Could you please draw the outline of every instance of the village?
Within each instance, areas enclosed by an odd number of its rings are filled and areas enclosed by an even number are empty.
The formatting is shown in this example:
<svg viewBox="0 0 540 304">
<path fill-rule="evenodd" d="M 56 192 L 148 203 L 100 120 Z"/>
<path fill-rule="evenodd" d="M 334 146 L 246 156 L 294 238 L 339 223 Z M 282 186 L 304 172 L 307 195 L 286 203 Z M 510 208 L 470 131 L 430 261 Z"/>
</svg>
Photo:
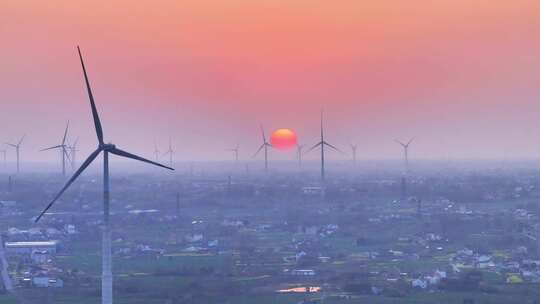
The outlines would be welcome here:
<svg viewBox="0 0 540 304">
<path fill-rule="evenodd" d="M 126 299 L 136 295 L 147 303 L 209 303 L 219 297 L 229 301 L 246 301 L 292 303 L 358 303 L 370 299 L 386 303 L 394 301 L 429 302 L 451 295 L 454 303 L 482 303 L 486 299 L 498 298 L 505 303 L 540 297 L 535 286 L 540 283 L 540 250 L 537 239 L 540 207 L 535 183 L 540 176 L 530 175 L 515 179 L 513 174 L 473 176 L 462 174 L 441 178 L 427 172 L 412 179 L 404 197 L 398 178 L 389 175 L 378 178 L 344 175 L 343 179 L 323 188 L 313 183 L 304 184 L 294 176 L 281 175 L 270 180 L 263 176 L 253 179 L 212 176 L 192 176 L 140 178 L 132 177 L 117 187 L 111 214 L 113 221 L 113 255 L 119 298 Z M 84 196 L 73 190 L 42 223 L 34 224 L 35 208 L 43 195 L 44 184 L 56 182 L 44 177 L 37 181 L 21 179 L 12 181 L 1 195 L 3 249 L 7 266 L 2 274 L 4 289 L 9 286 L 30 298 L 44 294 L 53 303 L 67 302 L 81 296 L 98 297 L 100 268 L 99 235 L 101 224 L 98 196 Z M 96 186 L 93 178 L 88 178 L 79 185 L 90 190 Z"/>
</svg>

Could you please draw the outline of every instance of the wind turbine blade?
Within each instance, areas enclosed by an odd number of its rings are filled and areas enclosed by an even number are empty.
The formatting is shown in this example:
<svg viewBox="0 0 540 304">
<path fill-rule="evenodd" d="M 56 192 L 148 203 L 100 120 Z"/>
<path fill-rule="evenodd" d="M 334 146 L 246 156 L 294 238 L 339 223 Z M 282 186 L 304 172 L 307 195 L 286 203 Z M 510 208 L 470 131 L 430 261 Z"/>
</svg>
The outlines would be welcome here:
<svg viewBox="0 0 540 304">
<path fill-rule="evenodd" d="M 91 154 L 79 168 L 68 181 L 64 186 L 58 193 L 54 198 L 40 214 L 36 219 L 35 222 L 37 223 L 42 217 L 53 205 L 59 198 L 69 187 L 78 177 L 92 162 L 99 154 L 102 150 L 101 149 L 97 149 Z"/>
<path fill-rule="evenodd" d="M 256 157 L 265 146 L 264 142 L 254 154 L 252 157 L 252 158 Z"/>
<path fill-rule="evenodd" d="M 17 146 L 17 145 L 9 143 L 3 143 L 6 145 L 16 148 Z"/>
<path fill-rule="evenodd" d="M 396 139 L 395 141 L 394 139 L 395 142 L 404 147 L 406 146 L 404 143 Z"/>
<path fill-rule="evenodd" d="M 109 151 L 109 152 L 116 155 L 144 162 L 170 170 L 175 170 L 172 168 L 161 164 L 141 157 L 119 149 L 115 148 Z"/>
<path fill-rule="evenodd" d="M 25 139 L 26 135 L 27 134 L 24 134 L 18 143 L 17 146 L 20 146 L 24 139 Z"/>
<path fill-rule="evenodd" d="M 66 141 L 68 130 L 69 126 L 69 122 L 68 120 L 66 127 L 62 142 L 62 145 L 64 145 Z"/>
<path fill-rule="evenodd" d="M 334 146 L 326 142 L 323 142 L 323 144 L 333 149 L 338 152 L 343 153 L 341 154 L 346 154 L 346 153 Z"/>
<path fill-rule="evenodd" d="M 409 146 L 410 142 L 411 144 L 415 138 L 414 137 L 410 139 L 406 145 L 407 146 Z"/>
<path fill-rule="evenodd" d="M 320 142 L 316 144 L 307 151 L 304 153 L 308 153 L 310 152 L 319 146 L 323 144 L 323 142 Z"/>
<path fill-rule="evenodd" d="M 267 142 L 266 139 L 264 130 L 262 125 L 261 123 L 260 128 L 261 132 L 263 141 L 265 143 Z"/>
<path fill-rule="evenodd" d="M 83 71 L 88 94 L 91 106 L 94 123 L 98 140 L 100 144 L 104 144 L 103 137 L 103 132 L 102 127 L 96 106 L 94 100 L 91 88 L 87 74 L 82 55 L 79 46 L 77 46 L 77 48 L 80 59 L 81 64 Z"/>
<path fill-rule="evenodd" d="M 323 127 L 323 109 L 321 109 L 320 125 L 321 139 L 322 141 L 324 136 Z"/>
<path fill-rule="evenodd" d="M 62 148 L 64 146 L 62 145 L 58 145 L 56 146 L 55 146 L 47 148 L 40 150 L 40 152 L 54 149 Z"/>
</svg>

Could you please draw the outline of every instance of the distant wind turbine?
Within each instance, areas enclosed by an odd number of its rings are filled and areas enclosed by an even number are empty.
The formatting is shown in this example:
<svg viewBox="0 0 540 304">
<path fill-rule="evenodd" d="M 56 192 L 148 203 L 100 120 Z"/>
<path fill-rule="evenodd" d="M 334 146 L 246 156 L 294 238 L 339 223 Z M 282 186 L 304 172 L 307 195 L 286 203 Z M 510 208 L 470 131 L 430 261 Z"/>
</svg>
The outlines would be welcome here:
<svg viewBox="0 0 540 304">
<path fill-rule="evenodd" d="M 403 150 L 404 162 L 404 170 L 402 174 L 401 181 L 401 200 L 403 200 L 407 199 L 408 185 L 407 180 L 409 172 L 409 147 L 412 142 L 413 142 L 414 138 L 412 138 L 406 143 L 404 143 L 398 140 L 395 140 L 398 144 L 402 146 Z"/>
<path fill-rule="evenodd" d="M 235 147 L 235 148 L 228 149 L 225 151 L 229 151 L 234 153 L 234 158 L 236 163 L 237 162 L 239 161 L 239 145 L 238 143 Z"/>
<path fill-rule="evenodd" d="M 157 163 L 159 160 L 159 158 L 160 152 L 157 145 L 156 141 L 154 139 L 154 158 L 156 159 L 154 159 Z"/>
<path fill-rule="evenodd" d="M 102 304 L 112 304 L 112 277 L 111 264 L 112 262 L 110 220 L 109 222 L 110 211 L 109 207 L 110 199 L 109 162 L 109 153 L 151 164 L 168 169 L 175 170 L 171 168 L 163 165 L 143 158 L 125 151 L 121 150 L 111 143 L 105 144 L 103 137 L 103 130 L 96 107 L 82 56 L 79 47 L 77 47 L 80 61 L 82 68 L 92 112 L 93 119 L 98 142 L 98 146 L 96 150 L 92 152 L 76 172 L 72 176 L 61 190 L 34 221 L 38 222 L 42 217 L 87 167 L 103 152 L 103 178 L 104 220 L 102 240 Z"/>
<path fill-rule="evenodd" d="M 402 146 L 403 150 L 404 162 L 404 167 L 405 173 L 408 173 L 409 171 L 409 147 L 412 142 L 413 142 L 414 138 L 412 138 L 406 143 L 404 143 L 398 140 L 395 140 L 395 142 Z"/>
<path fill-rule="evenodd" d="M 9 143 L 5 143 L 5 144 L 14 148 L 16 152 L 16 163 L 17 173 L 21 172 L 20 171 L 20 148 L 22 143 L 25 138 L 26 135 L 23 135 L 23 136 L 19 141 L 17 144 Z"/>
<path fill-rule="evenodd" d="M 324 137 L 323 116 L 323 111 L 321 110 L 320 132 L 320 141 L 307 151 L 306 153 L 308 153 L 320 146 L 321 153 L 320 158 L 321 156 L 321 180 L 325 182 L 325 146 L 329 147 L 330 148 L 343 154 L 345 153 L 342 151 L 329 143 L 325 141 Z"/>
<path fill-rule="evenodd" d="M 65 176 L 66 174 L 66 158 L 69 159 L 68 148 L 66 144 L 66 140 L 69 127 L 69 120 L 68 122 L 65 129 L 64 135 L 62 139 L 61 144 L 40 150 L 40 151 L 44 151 L 56 149 L 61 149 L 61 155 L 62 171 L 62 175 Z"/>
<path fill-rule="evenodd" d="M 262 125 L 261 124 L 260 128 L 262 136 L 262 143 L 257 151 L 253 156 L 254 157 L 256 157 L 259 153 L 260 151 L 264 149 L 264 153 L 265 171 L 267 174 L 268 170 L 268 148 L 272 148 L 272 145 L 269 143 L 267 141 L 264 130 Z"/>
<path fill-rule="evenodd" d="M 68 148 L 71 160 L 71 164 L 72 170 L 75 170 L 76 166 L 76 155 L 79 150 L 77 148 L 79 138 L 76 138 L 74 142 L 70 146 L 68 143 Z"/>
<path fill-rule="evenodd" d="M 305 146 L 306 145 L 303 145 L 297 144 L 297 159 L 299 168 L 303 167 L 302 166 L 302 157 L 303 153 L 302 152 Z"/>
<path fill-rule="evenodd" d="M 169 136 L 169 143 L 168 150 L 162 155 L 164 156 L 168 155 L 169 157 L 169 166 L 171 166 L 172 168 L 173 162 L 173 156 L 175 152 L 172 147 L 172 140 Z"/>
<path fill-rule="evenodd" d="M 350 146 L 352 151 L 352 156 L 353 164 L 356 165 L 357 161 L 357 147 L 359 147 L 355 144 L 351 144 Z"/>
<path fill-rule="evenodd" d="M 0 150 L 0 153 L 4 154 L 3 155 L 3 163 L 4 167 L 6 166 L 7 162 L 7 151 L 5 150 Z"/>
</svg>

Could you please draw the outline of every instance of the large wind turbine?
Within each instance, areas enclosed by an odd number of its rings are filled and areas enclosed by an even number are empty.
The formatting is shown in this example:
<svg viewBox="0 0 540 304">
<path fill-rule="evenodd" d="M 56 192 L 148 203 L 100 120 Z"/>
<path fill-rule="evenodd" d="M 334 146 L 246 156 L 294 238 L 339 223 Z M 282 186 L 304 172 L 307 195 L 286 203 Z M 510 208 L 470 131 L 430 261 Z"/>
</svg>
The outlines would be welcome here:
<svg viewBox="0 0 540 304">
<path fill-rule="evenodd" d="M 324 137 L 323 116 L 323 111 L 321 111 L 320 132 L 320 141 L 307 151 L 306 153 L 308 153 L 316 148 L 320 146 L 321 148 L 321 180 L 324 181 L 325 179 L 325 146 L 327 146 L 332 149 L 341 153 L 343 153 L 343 152 L 334 146 L 325 141 Z"/>
<path fill-rule="evenodd" d="M 168 150 L 162 155 L 164 156 L 169 155 L 169 166 L 171 166 L 171 168 L 173 164 L 173 160 L 174 150 L 172 148 L 172 141 L 170 137 L 169 138 L 169 143 Z"/>
<path fill-rule="evenodd" d="M 17 144 L 9 143 L 5 143 L 5 144 L 14 148 L 16 152 L 16 161 L 17 173 L 21 172 L 20 171 L 20 148 L 23 141 L 26 135 L 23 135 L 23 136 L 19 141 Z"/>
<path fill-rule="evenodd" d="M 98 143 L 97 149 L 89 155 L 89 156 L 60 191 L 35 220 L 37 223 L 49 209 L 87 167 L 103 152 L 103 180 L 104 220 L 102 240 L 102 304 L 112 304 L 113 300 L 112 295 L 112 277 L 111 264 L 112 260 L 111 253 L 111 235 L 109 217 L 110 212 L 109 208 L 110 196 L 109 165 L 109 153 L 128 158 L 148 163 L 168 169 L 175 170 L 171 168 L 119 149 L 112 143 L 105 143 L 103 137 L 103 130 L 96 107 L 88 78 L 82 56 L 79 47 L 77 48 L 83 72 L 92 112 Z"/>
<path fill-rule="evenodd" d="M 394 140 L 397 141 L 395 142 L 402 146 L 403 150 L 404 162 L 404 170 L 406 174 L 409 172 L 409 165 L 408 150 L 411 143 L 413 142 L 414 138 L 412 138 L 406 143 L 404 143 L 398 140 Z"/>
<path fill-rule="evenodd" d="M 266 138 L 264 130 L 262 125 L 260 126 L 262 137 L 262 143 L 257 152 L 252 156 L 255 157 L 259 154 L 260 151 L 264 149 L 264 155 L 265 167 L 265 171 L 267 174 L 268 170 L 268 148 L 270 148 L 273 146 L 269 143 L 268 143 Z"/>
<path fill-rule="evenodd" d="M 69 120 L 66 126 L 63 138 L 60 145 L 58 145 L 43 149 L 40 151 L 44 151 L 56 149 L 61 149 L 61 153 L 62 171 L 62 175 L 65 176 L 66 174 L 66 158 L 68 158 L 69 160 L 68 147 L 66 144 L 66 140 L 69 127 Z"/>
<path fill-rule="evenodd" d="M 226 151 L 229 151 L 234 153 L 234 155 L 235 162 L 237 162 L 239 161 L 239 144 L 238 144 L 234 147 L 236 148 L 226 149 Z"/>
</svg>

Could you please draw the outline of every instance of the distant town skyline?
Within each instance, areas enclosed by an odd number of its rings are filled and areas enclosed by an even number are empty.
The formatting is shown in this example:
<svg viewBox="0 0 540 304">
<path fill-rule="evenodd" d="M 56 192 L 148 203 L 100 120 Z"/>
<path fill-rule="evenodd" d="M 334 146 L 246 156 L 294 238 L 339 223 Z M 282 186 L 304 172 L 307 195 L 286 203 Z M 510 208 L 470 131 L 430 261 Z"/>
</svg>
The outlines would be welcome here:
<svg viewBox="0 0 540 304">
<path fill-rule="evenodd" d="M 539 131 L 540 43 L 540 3 L 533 1 L 436 1 L 343 1 L 339 3 L 324 1 L 181 1 L 116 1 L 107 5 L 98 5 L 91 1 L 19 1 L 7 0 L 0 13 L 0 33 L 3 40 L 0 79 L 0 142 L 13 142 L 28 133 L 22 148 L 22 161 L 58 161 L 56 153 L 39 153 L 40 149 L 56 140 L 70 119 L 70 140 L 80 137 L 80 156 L 90 152 L 94 143 L 85 90 L 76 55 L 76 44 L 82 46 L 88 58 L 88 70 L 106 129 L 107 141 L 122 142 L 124 147 L 152 158 L 155 139 L 161 151 L 166 151 L 170 135 L 179 161 L 202 160 L 230 160 L 232 155 L 224 149 L 240 144 L 240 159 L 250 159 L 260 143 L 259 124 L 264 124 L 267 134 L 279 128 L 290 128 L 296 132 L 300 144 L 312 145 L 318 141 L 319 110 L 325 108 L 325 132 L 339 148 L 346 150 L 352 142 L 358 144 L 358 158 L 401 158 L 401 151 L 393 139 L 417 137 L 410 158 L 534 158 L 540 156 L 540 141 L 534 137 Z M 295 151 L 284 153 L 271 152 L 270 158 L 295 160 Z M 349 159 L 349 156 L 329 155 L 330 159 Z M 8 149 L 8 161 L 14 162 L 13 150 Z M 316 159 L 318 155 L 306 155 L 307 159 Z"/>
</svg>

